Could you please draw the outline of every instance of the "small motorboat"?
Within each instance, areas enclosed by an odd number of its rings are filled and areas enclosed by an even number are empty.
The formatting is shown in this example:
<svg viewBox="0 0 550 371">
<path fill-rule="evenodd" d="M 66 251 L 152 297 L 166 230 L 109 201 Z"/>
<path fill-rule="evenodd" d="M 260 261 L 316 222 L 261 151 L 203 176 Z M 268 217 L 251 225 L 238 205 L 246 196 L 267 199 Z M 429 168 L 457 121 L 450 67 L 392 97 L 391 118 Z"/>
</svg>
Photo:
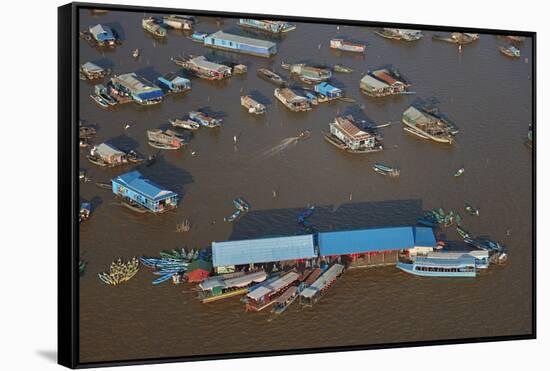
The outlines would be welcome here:
<svg viewBox="0 0 550 371">
<path fill-rule="evenodd" d="M 109 107 L 109 103 L 103 98 L 98 95 L 94 94 L 90 95 L 90 98 L 95 101 L 98 105 L 104 108 L 108 108 Z"/>
<path fill-rule="evenodd" d="M 464 229 L 459 226 L 457 226 L 456 229 L 457 232 L 463 239 L 471 237 L 470 236 L 470 234 Z"/>
<path fill-rule="evenodd" d="M 299 133 L 300 134 L 296 137 L 300 140 L 306 139 L 310 137 L 311 135 L 311 131 L 306 129 Z"/>
<path fill-rule="evenodd" d="M 304 223 L 308 217 L 309 218 L 312 215 L 315 209 L 315 206 L 311 206 L 298 215 L 297 219 L 299 223 Z"/>
<path fill-rule="evenodd" d="M 250 208 L 250 204 L 247 202 L 241 197 L 234 199 L 233 202 L 236 208 L 242 212 L 248 212 Z"/>
<path fill-rule="evenodd" d="M 377 163 L 373 165 L 373 170 L 377 173 L 386 176 L 394 177 L 398 177 L 400 174 L 400 170 L 392 167 Z"/>
<path fill-rule="evenodd" d="M 135 59 L 139 58 L 140 54 L 140 51 L 137 47 L 132 53 L 133 58 L 137 58 Z"/>
<path fill-rule="evenodd" d="M 465 203 L 465 210 L 470 214 L 474 216 L 479 216 L 479 210 L 471 205 L 467 203 Z"/>
<path fill-rule="evenodd" d="M 224 218 L 224 221 L 230 223 L 234 221 L 239 218 L 240 214 L 241 216 L 241 212 L 240 210 L 236 210 L 234 213 L 229 216 Z"/>
<path fill-rule="evenodd" d="M 333 68 L 335 72 L 344 73 L 352 73 L 353 71 L 353 69 L 349 67 L 344 66 L 339 64 L 336 64 Z"/>
<path fill-rule="evenodd" d="M 465 170 L 463 167 L 459 169 L 455 172 L 454 176 L 457 177 L 461 176 L 464 172 Z"/>
<path fill-rule="evenodd" d="M 110 182 L 98 182 L 94 184 L 99 188 L 104 189 L 110 190 L 111 188 L 112 190 L 112 183 Z"/>
<path fill-rule="evenodd" d="M 144 161 L 144 159 L 138 156 L 138 154 L 133 150 L 131 150 L 128 152 L 126 157 L 129 162 L 136 163 L 140 163 Z"/>
</svg>

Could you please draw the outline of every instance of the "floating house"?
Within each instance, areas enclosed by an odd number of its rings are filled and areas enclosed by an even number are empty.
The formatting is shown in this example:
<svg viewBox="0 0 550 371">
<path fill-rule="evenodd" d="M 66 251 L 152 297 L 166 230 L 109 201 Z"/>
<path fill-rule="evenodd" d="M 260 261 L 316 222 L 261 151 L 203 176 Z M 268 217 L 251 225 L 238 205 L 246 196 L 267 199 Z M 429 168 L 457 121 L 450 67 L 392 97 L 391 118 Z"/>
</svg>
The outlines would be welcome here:
<svg viewBox="0 0 550 371">
<path fill-rule="evenodd" d="M 388 69 L 381 69 L 367 73 L 360 81 L 360 88 L 365 94 L 376 97 L 401 94 L 405 93 L 410 85 L 404 81 L 399 79 L 395 71 L 391 71 Z"/>
<path fill-rule="evenodd" d="M 291 74 L 297 75 L 299 79 L 303 82 L 308 83 L 318 83 L 330 79 L 332 76 L 332 71 L 328 69 L 316 67 L 308 66 L 304 64 L 293 64 L 291 65 L 283 64 L 282 67 L 289 70 Z"/>
<path fill-rule="evenodd" d="M 192 73 L 198 77 L 208 80 L 220 80 L 232 76 L 231 68 L 228 66 L 210 61 L 206 57 L 202 56 L 198 56 L 193 58 L 185 59 L 174 59 L 175 63 L 184 69 Z"/>
<path fill-rule="evenodd" d="M 404 130 L 423 139 L 430 139 L 437 142 L 452 144 L 454 140 L 454 137 L 458 132 L 455 127 L 446 120 L 412 106 L 403 112 L 402 121 L 405 126 Z"/>
<path fill-rule="evenodd" d="M 239 19 L 238 24 L 239 26 L 256 30 L 259 30 L 274 34 L 279 34 L 288 32 L 293 30 L 297 27 L 295 25 L 282 21 L 265 20 L 249 19 Z"/>
<path fill-rule="evenodd" d="M 314 91 L 330 99 L 335 99 L 343 96 L 343 92 L 342 89 L 340 89 L 329 84 L 325 82 L 323 82 L 314 86 Z"/>
<path fill-rule="evenodd" d="M 325 140 L 338 148 L 354 153 L 366 153 L 379 151 L 383 149 L 376 136 L 372 133 L 359 128 L 355 122 L 353 116 L 349 115 L 344 117 L 336 117 L 333 122 L 329 123 L 330 133 L 325 134 Z"/>
<path fill-rule="evenodd" d="M 246 296 L 246 300 L 245 311 L 260 311 L 275 303 L 276 299 L 280 296 L 292 285 L 300 279 L 300 274 L 294 271 L 290 271 L 268 283 L 262 284 L 250 291 Z"/>
<path fill-rule="evenodd" d="M 311 108 L 309 100 L 305 97 L 301 96 L 297 94 L 289 88 L 277 88 L 274 92 L 275 97 L 288 108 L 292 111 L 297 112 L 310 110 Z"/>
<path fill-rule="evenodd" d="M 96 26 L 91 26 L 89 29 L 90 34 L 94 41 L 100 46 L 114 46 L 116 42 L 116 37 L 114 31 L 108 26 L 100 24 L 94 25 Z"/>
<path fill-rule="evenodd" d="M 144 208 L 153 213 L 160 213 L 177 207 L 177 204 L 179 196 L 174 192 L 167 190 L 148 179 L 144 178 L 142 174 L 136 170 L 121 175 L 116 177 L 111 180 L 113 193 L 124 200 Z"/>
<path fill-rule="evenodd" d="M 122 165 L 126 162 L 126 153 L 117 149 L 113 146 L 105 143 L 102 143 L 97 146 L 94 146 L 91 150 L 88 159 L 90 162 L 99 166 L 108 167 L 114 167 Z"/>
<path fill-rule="evenodd" d="M 195 22 L 194 18 L 192 16 L 178 15 L 169 15 L 162 18 L 163 24 L 174 29 L 181 30 L 191 30 Z"/>
<path fill-rule="evenodd" d="M 419 251 L 424 251 L 427 247 L 431 252 L 436 246 L 436 240 L 430 227 L 393 227 L 331 232 L 318 233 L 319 255 L 330 260 L 339 259 L 345 260 L 353 266 L 363 266 L 392 265 L 397 263 L 400 254 L 410 254 L 412 250 L 417 256 Z"/>
<path fill-rule="evenodd" d="M 139 76 L 135 73 L 128 73 L 120 75 L 111 78 L 111 84 L 114 89 L 115 94 L 129 96 L 137 103 L 141 105 L 149 105 L 162 102 L 164 95 L 162 89 L 148 81 L 144 78 Z"/>
<path fill-rule="evenodd" d="M 229 51 L 240 53 L 249 54 L 262 57 L 271 57 L 277 53 L 277 47 L 276 43 L 270 41 L 251 38 L 227 33 L 220 30 L 204 38 L 204 45 L 208 47 Z"/>
<path fill-rule="evenodd" d="M 167 91 L 174 93 L 184 92 L 191 90 L 191 81 L 183 77 L 179 76 L 171 72 L 157 78 L 160 87 Z"/>
<path fill-rule="evenodd" d="M 187 266 L 186 275 L 188 282 L 193 283 L 201 282 L 208 278 L 212 270 L 212 263 L 199 259 L 192 262 Z"/>
<path fill-rule="evenodd" d="M 213 266 L 218 270 L 230 267 L 278 262 L 285 264 L 293 264 L 297 261 L 316 257 L 313 235 L 306 235 L 246 240 L 219 242 L 212 242 L 212 248 Z"/>
<path fill-rule="evenodd" d="M 92 80 L 102 78 L 109 74 L 111 70 L 105 69 L 91 62 L 85 62 L 80 68 L 80 73 L 85 79 Z"/>
</svg>

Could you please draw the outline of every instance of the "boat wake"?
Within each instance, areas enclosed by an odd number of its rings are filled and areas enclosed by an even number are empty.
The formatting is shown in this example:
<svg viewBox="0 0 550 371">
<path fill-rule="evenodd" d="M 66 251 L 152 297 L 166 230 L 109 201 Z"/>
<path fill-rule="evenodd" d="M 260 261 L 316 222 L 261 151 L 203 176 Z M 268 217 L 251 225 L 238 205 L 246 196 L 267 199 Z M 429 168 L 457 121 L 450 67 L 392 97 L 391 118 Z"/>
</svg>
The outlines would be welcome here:
<svg viewBox="0 0 550 371">
<path fill-rule="evenodd" d="M 294 145 L 299 141 L 300 137 L 298 136 L 296 137 L 292 137 L 284 139 L 278 144 L 275 146 L 263 152 L 261 156 L 262 158 L 266 158 L 274 156 L 281 153 L 282 152 L 289 147 L 289 146 Z"/>
</svg>

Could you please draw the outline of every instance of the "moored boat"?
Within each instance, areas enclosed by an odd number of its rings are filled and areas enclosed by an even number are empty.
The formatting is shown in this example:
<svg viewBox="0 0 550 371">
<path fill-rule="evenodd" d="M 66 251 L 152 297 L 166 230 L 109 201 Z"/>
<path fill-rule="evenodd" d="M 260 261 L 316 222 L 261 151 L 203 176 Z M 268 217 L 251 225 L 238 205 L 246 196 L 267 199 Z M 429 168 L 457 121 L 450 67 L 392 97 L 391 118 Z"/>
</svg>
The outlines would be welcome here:
<svg viewBox="0 0 550 371">
<path fill-rule="evenodd" d="M 287 88 L 277 88 L 274 92 L 275 97 L 283 104 L 293 112 L 298 112 L 310 110 L 311 108 L 309 100 L 305 97 L 299 95 L 292 90 Z"/>
<path fill-rule="evenodd" d="M 331 39 L 330 42 L 330 47 L 333 49 L 337 49 L 343 51 L 360 53 L 364 53 L 366 49 L 366 45 L 364 44 L 356 43 L 348 41 L 339 38 L 337 39 Z"/>
<path fill-rule="evenodd" d="M 455 258 L 449 258 L 445 259 L 422 257 L 415 257 L 411 262 L 397 261 L 397 268 L 407 273 L 419 276 L 430 277 L 476 277 L 476 265 L 474 257 L 465 255 Z"/>
<path fill-rule="evenodd" d="M 333 69 L 335 72 L 346 73 L 352 73 L 353 71 L 353 69 L 349 67 L 344 66 L 344 65 L 337 64 L 335 65 L 334 65 Z"/>
<path fill-rule="evenodd" d="M 155 36 L 160 38 L 164 38 L 167 33 L 167 31 L 155 18 L 151 17 L 150 18 L 146 18 L 142 19 L 142 28 L 150 33 Z"/>
<path fill-rule="evenodd" d="M 341 276 L 344 271 L 344 266 L 340 264 L 333 264 L 312 283 L 303 290 L 300 295 L 300 304 L 306 306 L 312 306 L 333 286 L 337 279 Z M 309 279 L 309 277 L 306 281 L 306 285 Z"/>
<path fill-rule="evenodd" d="M 203 126 L 210 128 L 220 127 L 222 123 L 222 119 L 215 118 L 204 113 L 200 111 L 191 111 L 189 114 L 189 118 L 194 121 Z"/>
<path fill-rule="evenodd" d="M 395 40 L 412 41 L 420 40 L 423 36 L 422 32 L 418 30 L 413 30 L 393 28 L 383 28 L 375 31 L 376 34 L 385 38 Z"/>
<path fill-rule="evenodd" d="M 479 210 L 471 205 L 467 203 L 465 203 L 464 206 L 466 211 L 470 214 L 474 216 L 479 216 Z"/>
<path fill-rule="evenodd" d="M 259 68 L 257 71 L 258 75 L 263 78 L 277 85 L 285 85 L 286 83 L 284 79 L 282 77 L 271 70 L 267 68 Z"/>
<path fill-rule="evenodd" d="M 454 140 L 454 136 L 457 132 L 455 128 L 450 123 L 443 119 L 413 106 L 410 106 L 403 114 L 402 121 L 405 126 L 404 129 L 408 132 L 425 139 L 430 139 L 437 142 L 452 144 Z"/>
<path fill-rule="evenodd" d="M 245 96 L 241 96 L 240 101 L 241 101 L 241 105 L 247 109 L 249 113 L 260 114 L 262 114 L 266 112 L 266 106 L 258 102 L 251 97 L 247 95 Z"/>
<path fill-rule="evenodd" d="M 250 204 L 241 197 L 239 197 L 235 199 L 234 198 L 233 203 L 237 209 L 243 212 L 248 212 L 250 208 Z"/>
<path fill-rule="evenodd" d="M 239 218 L 241 214 L 241 210 L 236 210 L 234 213 L 226 217 L 224 217 L 224 221 L 228 223 L 232 223 L 233 222 Z"/>
<path fill-rule="evenodd" d="M 463 167 L 459 169 L 455 172 L 454 176 L 457 177 L 461 176 L 464 172 L 465 170 Z"/>
<path fill-rule="evenodd" d="M 498 48 L 501 53 L 507 56 L 517 58 L 521 57 L 521 53 L 520 50 L 515 47 L 511 45 L 507 47 L 500 46 L 499 48 Z"/>
<path fill-rule="evenodd" d="M 159 149 L 171 149 L 176 150 L 182 147 L 186 142 L 176 133 L 171 130 L 164 131 L 160 129 L 151 129 L 147 131 L 148 142 L 150 146 Z"/>
<path fill-rule="evenodd" d="M 98 95 L 94 94 L 90 95 L 90 98 L 95 101 L 98 105 L 104 108 L 108 108 L 109 107 L 109 103 L 104 99 Z"/>
<path fill-rule="evenodd" d="M 140 54 L 140 51 L 137 47 L 132 53 L 133 58 L 137 58 L 135 59 L 139 58 Z"/>
<path fill-rule="evenodd" d="M 187 120 L 175 119 L 169 119 L 170 124 L 174 127 L 180 128 L 188 130 L 197 130 L 200 128 L 200 124 L 192 120 L 186 119 Z"/>
</svg>

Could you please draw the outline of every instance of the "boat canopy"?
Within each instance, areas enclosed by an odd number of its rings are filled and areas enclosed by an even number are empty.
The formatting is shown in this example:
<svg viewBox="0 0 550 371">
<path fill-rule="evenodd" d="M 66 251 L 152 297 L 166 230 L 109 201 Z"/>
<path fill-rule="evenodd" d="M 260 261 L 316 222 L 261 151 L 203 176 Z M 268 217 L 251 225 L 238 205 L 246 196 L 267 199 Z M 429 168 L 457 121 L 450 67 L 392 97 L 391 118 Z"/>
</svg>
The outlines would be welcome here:
<svg viewBox="0 0 550 371">
<path fill-rule="evenodd" d="M 338 264 L 334 264 L 324 273 L 312 284 L 301 292 L 301 297 L 307 298 L 311 298 L 317 294 L 320 291 L 328 284 L 341 274 L 345 266 Z"/>
<path fill-rule="evenodd" d="M 434 267 L 458 268 L 468 266 L 475 266 L 475 258 L 472 256 L 464 256 L 454 259 L 441 259 L 437 258 L 417 257 L 414 261 L 415 266 Z"/>
<path fill-rule="evenodd" d="M 314 249 L 313 234 L 306 235 L 255 239 L 234 241 L 216 242 L 212 242 L 212 254 L 214 267 L 260 263 L 312 258 L 316 256 Z"/>
<path fill-rule="evenodd" d="M 272 282 L 266 285 L 263 285 L 253 290 L 247 294 L 247 298 L 248 297 L 254 300 L 258 300 L 266 295 L 279 290 L 289 285 L 295 281 L 299 278 L 299 274 L 296 272 L 290 272 Z"/>
</svg>

